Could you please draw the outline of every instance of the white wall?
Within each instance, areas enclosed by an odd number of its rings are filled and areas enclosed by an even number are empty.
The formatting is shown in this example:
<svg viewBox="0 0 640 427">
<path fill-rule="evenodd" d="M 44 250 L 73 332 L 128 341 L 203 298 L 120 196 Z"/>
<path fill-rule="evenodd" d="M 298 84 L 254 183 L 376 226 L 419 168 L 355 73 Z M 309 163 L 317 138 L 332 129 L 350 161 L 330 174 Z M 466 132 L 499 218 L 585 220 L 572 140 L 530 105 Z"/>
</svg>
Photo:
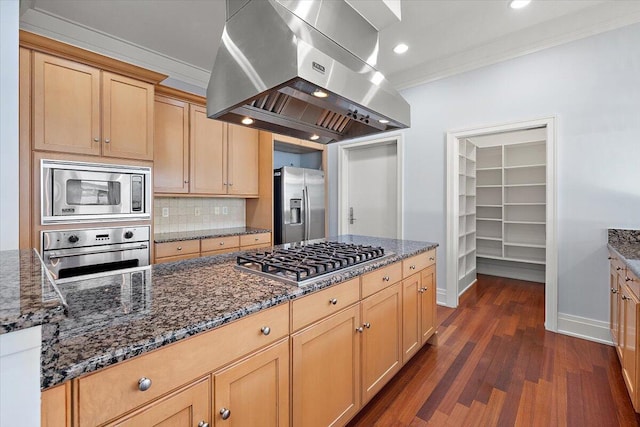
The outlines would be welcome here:
<svg viewBox="0 0 640 427">
<path fill-rule="evenodd" d="M 446 157 L 445 132 L 550 116 L 557 116 L 558 176 L 558 293 L 558 316 L 589 323 L 602 331 L 608 318 L 608 266 L 606 247 L 606 229 L 620 227 L 640 228 L 640 23 L 466 73 L 405 90 L 403 94 L 412 106 L 412 127 L 405 131 L 405 238 L 440 242 L 438 284 L 441 291 L 445 289 L 446 177 Z M 334 182 L 330 187 L 330 232 L 337 232 L 337 189 Z M 337 148 L 329 146 L 329 174 L 334 175 L 337 170 Z"/>
<path fill-rule="evenodd" d="M 19 248 L 18 235 L 18 196 L 19 192 L 18 179 L 18 161 L 19 157 L 18 130 L 19 123 L 18 116 L 18 86 L 19 0 L 0 0 L 0 64 L 2 64 L 2 71 L 0 75 L 0 250 L 15 249 Z"/>
</svg>

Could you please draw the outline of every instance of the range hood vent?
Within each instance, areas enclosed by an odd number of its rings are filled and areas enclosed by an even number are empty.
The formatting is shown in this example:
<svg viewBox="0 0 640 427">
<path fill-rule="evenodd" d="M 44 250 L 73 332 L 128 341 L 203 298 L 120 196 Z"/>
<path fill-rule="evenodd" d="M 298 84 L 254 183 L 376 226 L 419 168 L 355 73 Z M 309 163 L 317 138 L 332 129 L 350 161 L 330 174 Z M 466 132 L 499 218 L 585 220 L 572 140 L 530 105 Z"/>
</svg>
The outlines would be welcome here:
<svg viewBox="0 0 640 427">
<path fill-rule="evenodd" d="M 246 116 L 253 120 L 251 126 L 276 133 L 326 143 L 408 127 L 410 123 L 410 106 L 373 66 L 377 58 L 378 44 L 378 31 L 343 0 L 227 0 L 227 20 L 207 91 L 207 117 L 240 124 Z"/>
</svg>

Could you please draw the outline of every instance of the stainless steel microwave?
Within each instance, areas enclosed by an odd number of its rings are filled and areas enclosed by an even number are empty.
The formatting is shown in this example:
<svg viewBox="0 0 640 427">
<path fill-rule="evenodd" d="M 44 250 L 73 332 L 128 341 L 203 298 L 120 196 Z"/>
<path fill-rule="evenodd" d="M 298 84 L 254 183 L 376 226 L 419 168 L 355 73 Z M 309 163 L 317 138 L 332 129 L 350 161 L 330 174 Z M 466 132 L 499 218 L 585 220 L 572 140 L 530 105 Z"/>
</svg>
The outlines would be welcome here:
<svg viewBox="0 0 640 427">
<path fill-rule="evenodd" d="M 41 163 L 41 204 L 42 208 L 41 221 L 42 225 L 51 224 L 108 221 L 139 220 L 150 219 L 151 209 L 151 168 L 145 167 L 49 160 L 43 159 Z"/>
</svg>

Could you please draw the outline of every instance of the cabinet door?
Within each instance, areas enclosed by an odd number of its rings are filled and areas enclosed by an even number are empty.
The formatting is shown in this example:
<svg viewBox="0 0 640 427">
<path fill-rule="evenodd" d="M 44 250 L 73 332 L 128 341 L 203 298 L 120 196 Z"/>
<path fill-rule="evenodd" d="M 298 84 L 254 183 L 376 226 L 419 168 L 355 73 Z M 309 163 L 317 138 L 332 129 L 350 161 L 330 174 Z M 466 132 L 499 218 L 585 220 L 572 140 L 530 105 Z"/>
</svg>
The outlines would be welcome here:
<svg viewBox="0 0 640 427">
<path fill-rule="evenodd" d="M 421 314 L 420 301 L 423 294 L 420 294 L 421 282 L 421 278 L 419 272 L 407 278 L 402 281 L 402 363 L 405 363 L 417 352 L 421 345 L 421 323 L 420 314 Z"/>
<path fill-rule="evenodd" d="M 421 316 L 420 314 L 421 328 L 421 345 L 424 345 L 431 336 L 435 333 L 436 327 L 436 267 L 435 264 L 421 271 L 421 281 L 420 296 L 421 300 L 420 304 Z"/>
<path fill-rule="evenodd" d="M 362 335 L 362 401 L 363 405 L 371 399 L 397 372 L 400 368 L 402 360 L 401 341 L 402 311 L 401 302 L 401 281 L 361 301 L 362 313 L 362 320 L 364 328 Z"/>
<path fill-rule="evenodd" d="M 189 103 L 165 97 L 156 96 L 154 108 L 154 192 L 159 193 L 188 193 L 189 189 Z"/>
<path fill-rule="evenodd" d="M 228 193 L 235 195 L 258 195 L 258 167 L 259 133 L 256 129 L 248 128 L 248 127 L 229 124 L 228 127 Z"/>
<path fill-rule="evenodd" d="M 103 84 L 103 149 L 102 154 L 106 156 L 132 159 L 153 160 L 153 150 L 154 90 L 153 85 L 107 72 L 103 72 L 102 78 Z"/>
<path fill-rule="evenodd" d="M 637 398 L 636 358 L 637 354 L 636 338 L 637 326 L 637 314 L 638 302 L 635 297 L 626 286 L 621 286 L 621 321 L 622 333 L 621 338 L 623 342 L 622 347 L 622 360 L 623 376 L 633 404 L 634 408 L 638 409 Z"/>
<path fill-rule="evenodd" d="M 610 329 L 613 343 L 618 349 L 619 343 L 619 337 L 618 333 L 619 325 L 619 308 L 620 300 L 618 282 L 618 273 L 616 270 L 616 265 L 611 261 L 610 266 Z"/>
<path fill-rule="evenodd" d="M 46 150 L 71 153 L 99 155 L 101 144 L 100 119 L 100 73 L 98 69 L 63 59 L 35 52 L 33 59 L 33 126 L 34 149 Z"/>
<path fill-rule="evenodd" d="M 285 339 L 279 343 L 244 360 L 214 375 L 214 402 L 213 406 L 215 426 L 238 426 L 285 427 L 289 425 L 289 340 Z"/>
<path fill-rule="evenodd" d="M 297 333 L 292 336 L 292 424 L 297 427 L 317 426 L 322 427 L 343 425 L 356 414 L 360 407 L 359 387 L 360 383 L 360 334 L 355 330 L 360 326 L 359 305 L 354 305 Z"/>
<path fill-rule="evenodd" d="M 204 194 L 226 194 L 226 146 L 224 142 L 226 125 L 222 122 L 207 118 L 206 108 L 192 105 L 190 111 L 190 192 Z"/>
<path fill-rule="evenodd" d="M 149 404 L 127 416 L 109 425 L 110 426 L 133 427 L 143 426 L 166 427 L 193 427 L 198 426 L 200 422 L 211 423 L 209 408 L 210 396 L 210 385 L 209 376 L 187 387 Z"/>
</svg>

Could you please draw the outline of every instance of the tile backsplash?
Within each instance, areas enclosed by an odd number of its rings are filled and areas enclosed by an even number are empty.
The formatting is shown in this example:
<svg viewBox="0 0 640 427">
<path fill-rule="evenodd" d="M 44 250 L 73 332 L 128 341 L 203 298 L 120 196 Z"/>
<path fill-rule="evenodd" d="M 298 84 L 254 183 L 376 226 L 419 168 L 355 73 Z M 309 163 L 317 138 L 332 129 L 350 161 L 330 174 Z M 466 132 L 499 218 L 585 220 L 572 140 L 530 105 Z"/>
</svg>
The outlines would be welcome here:
<svg viewBox="0 0 640 427">
<path fill-rule="evenodd" d="M 203 230 L 245 226 L 245 199 L 225 198 L 196 198 L 174 197 L 154 197 L 154 233 L 161 233 Z M 169 214 L 163 217 L 163 212 Z"/>
</svg>

